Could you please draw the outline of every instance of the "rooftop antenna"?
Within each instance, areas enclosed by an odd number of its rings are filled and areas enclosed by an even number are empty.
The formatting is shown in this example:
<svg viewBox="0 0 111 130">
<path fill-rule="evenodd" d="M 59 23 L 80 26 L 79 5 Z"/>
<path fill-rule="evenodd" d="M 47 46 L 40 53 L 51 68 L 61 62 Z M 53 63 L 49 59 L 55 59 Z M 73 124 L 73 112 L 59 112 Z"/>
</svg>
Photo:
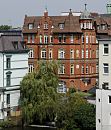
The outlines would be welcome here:
<svg viewBox="0 0 111 130">
<path fill-rule="evenodd" d="M 85 4 L 85 10 L 87 10 L 87 4 Z"/>
</svg>

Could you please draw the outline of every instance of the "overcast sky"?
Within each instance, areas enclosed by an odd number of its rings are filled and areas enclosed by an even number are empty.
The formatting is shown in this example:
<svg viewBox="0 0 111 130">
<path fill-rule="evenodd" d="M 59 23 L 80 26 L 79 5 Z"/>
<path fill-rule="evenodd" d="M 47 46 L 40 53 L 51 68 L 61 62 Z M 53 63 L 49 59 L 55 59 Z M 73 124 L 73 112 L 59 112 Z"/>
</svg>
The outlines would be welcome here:
<svg viewBox="0 0 111 130">
<path fill-rule="evenodd" d="M 14 27 L 18 27 L 18 26 L 22 27 L 23 23 L 23 20 L 26 13 L 29 16 L 38 16 L 43 15 L 46 5 L 47 6 L 49 14 L 50 15 L 60 15 L 60 13 L 65 11 L 69 11 L 70 7 L 73 11 L 83 11 L 84 9 L 84 4 L 87 3 L 87 8 L 90 12 L 93 11 L 93 12 L 106 13 L 106 5 L 109 0 L 0 0 L 0 25 L 5 24 L 12 25 Z"/>
</svg>

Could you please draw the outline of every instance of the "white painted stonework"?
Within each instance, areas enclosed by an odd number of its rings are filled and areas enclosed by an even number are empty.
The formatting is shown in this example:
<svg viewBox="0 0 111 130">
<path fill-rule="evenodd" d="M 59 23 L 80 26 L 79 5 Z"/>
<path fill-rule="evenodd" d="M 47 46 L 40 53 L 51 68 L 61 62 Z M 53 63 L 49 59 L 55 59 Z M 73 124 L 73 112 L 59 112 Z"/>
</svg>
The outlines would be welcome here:
<svg viewBox="0 0 111 130">
<path fill-rule="evenodd" d="M 96 130 L 111 130 L 111 104 L 109 100 L 109 98 L 111 95 L 111 39 L 104 39 L 99 41 L 99 85 L 97 90 L 96 91 Z M 104 71 L 103 64 L 106 63 L 109 65 L 108 72 L 109 70 L 109 72 L 105 74 L 104 75 Z M 108 54 L 104 54 L 104 44 L 108 44 Z M 105 85 L 104 87 L 104 83 L 108 83 L 108 85 Z"/>
<path fill-rule="evenodd" d="M 4 53 L 0 53 L 0 89 L 3 90 L 4 88 L 4 91 L 0 91 L 0 119 L 5 119 L 7 116 L 7 109 L 5 108 L 9 107 L 10 109 L 10 111 L 14 111 L 14 108 L 18 106 L 20 97 L 20 89 L 19 91 L 20 86 L 20 82 L 23 78 L 28 72 L 28 54 L 27 52 L 23 53 L 19 52 L 21 53 L 9 53 L 11 54 Z M 11 73 L 11 84 L 10 86 L 6 86 L 6 73 L 10 71 Z M 10 69 L 6 69 L 6 58 L 9 54 L 11 57 L 11 64 L 10 62 L 11 66 Z M 10 94 L 10 104 L 7 105 L 7 94 Z"/>
</svg>

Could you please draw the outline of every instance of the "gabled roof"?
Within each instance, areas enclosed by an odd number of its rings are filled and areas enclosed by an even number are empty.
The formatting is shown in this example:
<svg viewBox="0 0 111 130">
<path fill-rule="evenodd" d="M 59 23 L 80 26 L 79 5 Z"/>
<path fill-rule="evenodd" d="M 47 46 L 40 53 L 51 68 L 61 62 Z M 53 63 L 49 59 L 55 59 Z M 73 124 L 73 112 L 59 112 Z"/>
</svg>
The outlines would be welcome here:
<svg viewBox="0 0 111 130">
<path fill-rule="evenodd" d="M 52 22 L 52 26 L 54 26 L 53 33 L 59 33 L 57 32 L 62 33 L 75 33 L 79 32 L 77 33 L 82 33 L 81 28 L 80 30 L 79 20 L 79 16 L 74 16 L 70 14 L 67 16 L 48 16 Z M 29 17 L 31 16 L 26 16 L 24 20 L 23 31 L 22 29 L 23 33 L 37 33 L 38 27 L 42 18 L 44 17 L 42 16 L 35 16 Z M 29 28 L 28 30 L 28 26 L 31 22 L 32 24 L 33 22 L 34 28 L 30 30 Z M 60 23 L 63 23 L 64 25 L 64 29 L 60 29 L 59 26 Z"/>
</svg>

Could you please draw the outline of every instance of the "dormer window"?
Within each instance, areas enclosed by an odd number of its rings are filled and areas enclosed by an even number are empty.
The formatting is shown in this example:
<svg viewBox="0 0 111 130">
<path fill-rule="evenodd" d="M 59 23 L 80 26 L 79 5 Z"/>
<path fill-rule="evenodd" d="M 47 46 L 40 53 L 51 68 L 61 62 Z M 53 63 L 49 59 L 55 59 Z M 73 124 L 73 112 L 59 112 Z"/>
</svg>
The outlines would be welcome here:
<svg viewBox="0 0 111 130">
<path fill-rule="evenodd" d="M 59 26 L 60 29 L 64 29 L 64 23 L 60 23 Z"/>
<path fill-rule="evenodd" d="M 44 25 L 44 29 L 48 29 L 48 24 L 46 22 Z"/>
<path fill-rule="evenodd" d="M 101 25 L 102 30 L 105 30 L 106 28 L 105 24 Z"/>
<path fill-rule="evenodd" d="M 17 49 L 18 49 L 18 41 L 14 41 L 13 44 L 14 48 Z"/>
<path fill-rule="evenodd" d="M 33 29 L 33 24 L 31 22 L 28 26 L 29 29 Z"/>
</svg>

